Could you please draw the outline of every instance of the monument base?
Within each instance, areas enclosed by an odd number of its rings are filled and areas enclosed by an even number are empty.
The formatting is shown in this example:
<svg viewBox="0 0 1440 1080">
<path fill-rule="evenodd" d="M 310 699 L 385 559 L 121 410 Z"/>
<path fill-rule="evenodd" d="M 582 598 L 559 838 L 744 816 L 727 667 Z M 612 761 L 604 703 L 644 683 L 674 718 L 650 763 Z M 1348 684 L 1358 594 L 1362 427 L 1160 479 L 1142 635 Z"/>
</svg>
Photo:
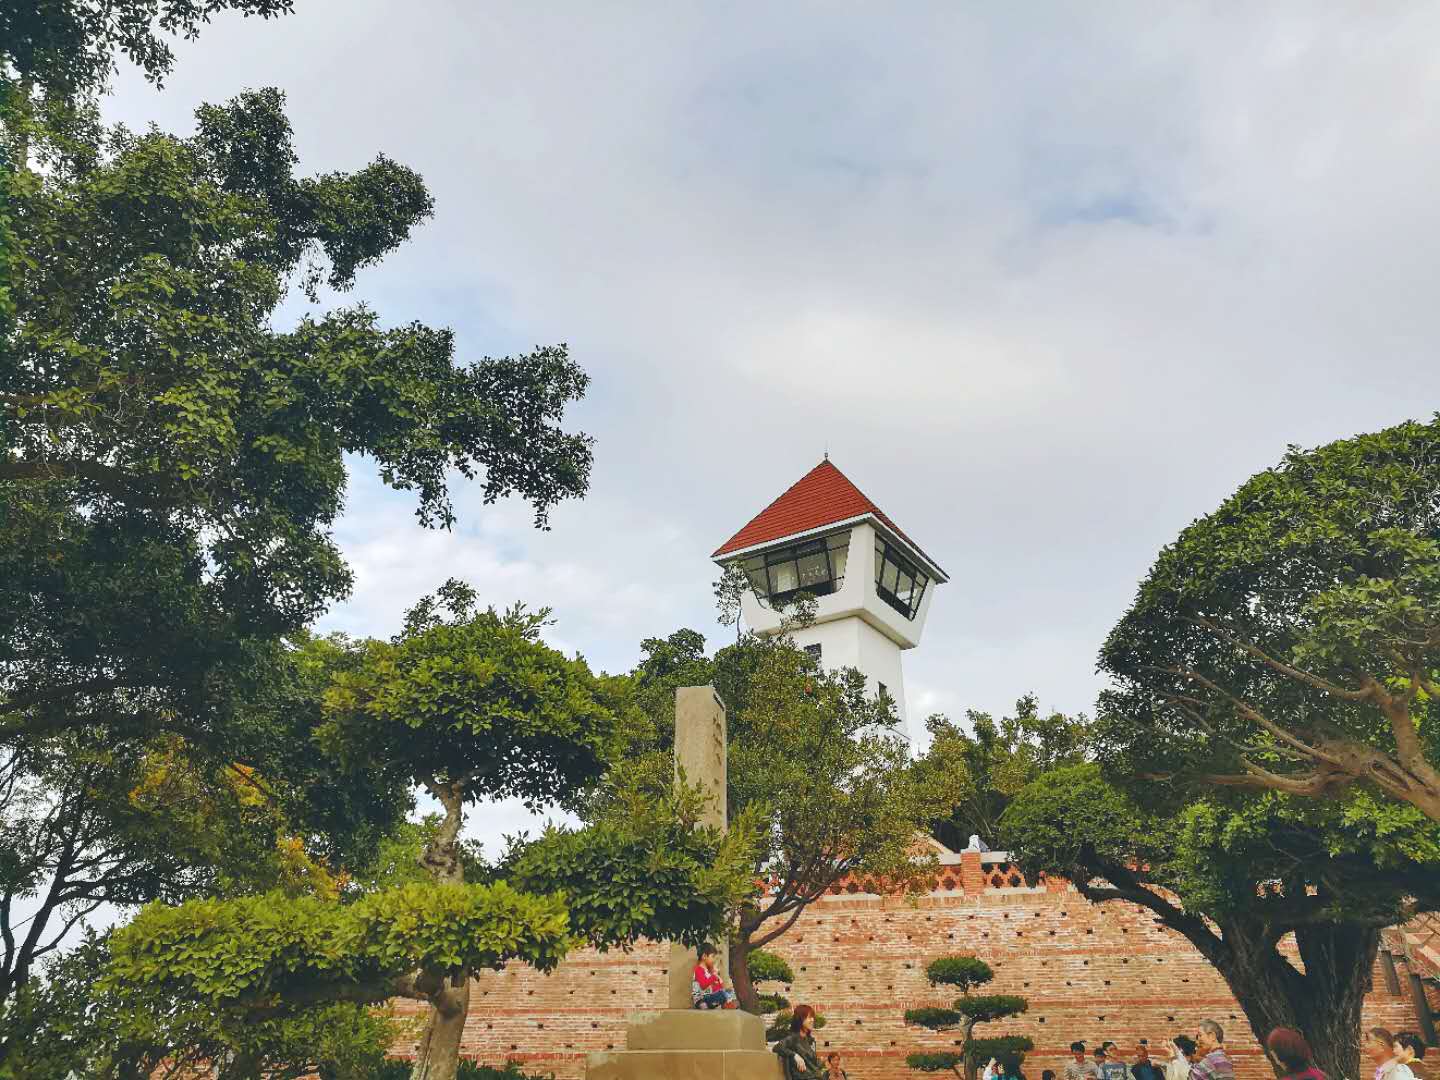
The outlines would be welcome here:
<svg viewBox="0 0 1440 1080">
<path fill-rule="evenodd" d="M 634 1014 L 627 1027 L 626 1050 L 590 1054 L 587 1059 L 586 1080 L 782 1080 L 779 1058 L 766 1047 L 763 1020 L 741 1010 L 716 1010 L 672 1009 Z"/>
</svg>

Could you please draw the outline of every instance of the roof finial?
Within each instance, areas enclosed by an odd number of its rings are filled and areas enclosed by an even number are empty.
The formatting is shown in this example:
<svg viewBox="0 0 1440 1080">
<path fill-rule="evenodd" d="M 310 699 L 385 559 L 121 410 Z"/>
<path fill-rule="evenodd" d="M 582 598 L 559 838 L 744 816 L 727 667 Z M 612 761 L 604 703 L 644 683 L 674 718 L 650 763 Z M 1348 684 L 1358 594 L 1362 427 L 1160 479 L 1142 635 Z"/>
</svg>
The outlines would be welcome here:
<svg viewBox="0 0 1440 1080">
<path fill-rule="evenodd" d="M 829 458 L 828 453 L 828 443 L 824 446 L 823 456 L 823 460 L 828 462 Z"/>
</svg>

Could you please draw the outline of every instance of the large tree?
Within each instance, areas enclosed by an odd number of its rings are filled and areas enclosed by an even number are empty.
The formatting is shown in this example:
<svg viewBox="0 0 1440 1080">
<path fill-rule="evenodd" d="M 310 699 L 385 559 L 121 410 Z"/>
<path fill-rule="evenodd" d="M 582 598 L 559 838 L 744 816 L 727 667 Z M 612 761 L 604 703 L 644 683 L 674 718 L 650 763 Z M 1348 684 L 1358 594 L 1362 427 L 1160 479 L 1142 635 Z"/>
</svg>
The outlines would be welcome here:
<svg viewBox="0 0 1440 1080">
<path fill-rule="evenodd" d="M 0 502 L 0 740 L 102 723 L 125 733 L 167 727 L 195 739 L 221 738 L 229 686 L 253 670 L 257 649 L 301 628 L 349 589 L 350 577 L 330 534 L 346 488 L 345 454 L 374 460 L 388 485 L 417 492 L 421 523 L 447 525 L 453 520 L 446 475 L 481 476 L 486 501 L 515 493 L 533 502 L 539 524 L 554 501 L 583 493 L 590 463 L 589 441 L 557 427 L 566 404 L 583 394 L 587 379 L 560 348 L 457 366 L 451 332 L 415 324 L 387 328 L 364 305 L 310 311 L 292 329 L 275 328 L 276 311 L 292 286 L 346 288 L 431 213 L 431 199 L 418 175 L 382 156 L 359 172 L 297 177 L 290 129 L 278 91 L 258 91 L 197 112 L 198 131 L 188 139 L 104 129 L 82 116 L 59 127 L 26 120 L 5 125 L 5 138 L 28 144 L 35 166 L 8 173 L 14 317 L 0 341 Z"/>
<path fill-rule="evenodd" d="M 1440 428 L 1440 419 L 1409 423 L 1309 450 L 1291 449 L 1279 465 L 1254 476 L 1212 514 L 1195 522 L 1159 555 L 1131 608 L 1104 644 L 1100 666 L 1116 680 L 1101 709 L 1098 737 L 1101 757 L 1124 771 L 1328 799 L 1357 784 L 1403 802 L 1440 822 L 1440 727 L 1434 712 L 1440 687 Z"/>
<path fill-rule="evenodd" d="M 1088 763 L 1050 771 L 1018 794 L 1002 818 L 1002 838 L 1027 871 L 1063 876 L 1093 903 L 1134 903 L 1189 941 L 1223 976 L 1261 1041 L 1276 1026 L 1296 1027 L 1307 1036 L 1327 1076 L 1358 1076 L 1361 1014 L 1383 928 L 1440 904 L 1440 828 L 1413 808 L 1387 803 L 1358 788 L 1343 800 L 1319 802 L 1273 792 L 1247 795 L 1221 791 L 1215 796 L 1173 797 L 1164 789 L 1111 782 L 1098 765 Z M 1288 950 L 1292 940 L 1299 964 Z"/>
<path fill-rule="evenodd" d="M 716 931 L 750 882 L 751 847 L 744 824 L 728 836 L 695 827 L 700 808 L 694 793 L 665 791 L 649 801 L 618 791 L 614 807 L 581 833 L 555 829 L 488 868 L 468 857 L 460 836 L 468 803 L 514 796 L 537 808 L 596 782 L 622 743 L 631 711 L 629 679 L 593 675 L 582 659 L 563 656 L 540 639 L 545 613 L 479 611 L 471 589 L 452 581 L 409 611 L 403 632 L 390 641 L 330 642 L 337 654 L 314 747 L 366 775 L 396 778 L 422 786 L 442 808 L 417 859 L 424 873 L 354 899 L 266 895 L 147 909 L 114 940 L 113 986 L 145 1001 L 157 985 L 178 1002 L 204 1002 L 246 1020 L 296 1016 L 315 1006 L 407 996 L 431 1007 L 414 1068 L 414 1080 L 454 1080 L 473 974 L 516 959 L 548 971 L 577 940 L 601 947 L 630 946 L 642 935 L 695 942 Z"/>
<path fill-rule="evenodd" d="M 713 684 L 728 710 L 728 811 L 732 820 L 749 813 L 761 816 L 765 837 L 753 867 L 754 877 L 767 883 L 762 892 L 741 906 L 729 943 L 730 974 L 742 1007 L 758 1013 L 762 1005 L 749 973 L 750 954 L 782 937 L 810 906 L 843 881 L 878 882 L 896 892 L 925 888 L 933 879 L 933 866 L 916 851 L 916 838 L 954 803 L 960 774 L 913 764 L 892 703 L 867 693 L 864 677 L 854 670 L 826 672 L 786 635 L 764 638 L 749 634 L 707 658 L 702 635 L 684 629 L 664 638 L 644 641 L 645 656 L 635 673 L 640 703 L 648 724 L 612 777 L 643 777 L 654 790 L 668 782 L 673 726 L 673 688 L 680 685 Z"/>
<path fill-rule="evenodd" d="M 383 324 L 363 305 L 319 307 L 319 288 L 342 292 L 430 215 L 431 201 L 419 176 L 382 156 L 357 172 L 301 175 L 280 93 L 265 89 L 198 111 L 196 134 L 186 138 L 102 126 L 97 101 L 118 50 L 158 79 L 171 63 L 166 42 L 226 8 L 276 15 L 290 4 L 268 0 L 57 0 L 0 6 L 0 793 L 9 824 L 0 861 L 0 1008 L 88 908 L 267 888 L 286 869 L 349 867 L 410 805 L 404 783 L 350 775 L 310 747 L 319 701 L 304 683 L 322 644 L 303 641 L 305 625 L 349 589 L 350 577 L 330 534 L 344 497 L 347 462 L 370 459 L 390 486 L 416 491 L 422 524 L 449 524 L 448 476 L 479 477 L 486 500 L 513 494 L 531 501 L 540 524 L 555 501 L 584 493 L 590 459 L 589 439 L 560 429 L 561 414 L 587 383 L 560 346 L 519 357 L 457 363 L 448 330 Z M 281 303 L 306 298 L 308 311 L 287 327 Z"/>
</svg>

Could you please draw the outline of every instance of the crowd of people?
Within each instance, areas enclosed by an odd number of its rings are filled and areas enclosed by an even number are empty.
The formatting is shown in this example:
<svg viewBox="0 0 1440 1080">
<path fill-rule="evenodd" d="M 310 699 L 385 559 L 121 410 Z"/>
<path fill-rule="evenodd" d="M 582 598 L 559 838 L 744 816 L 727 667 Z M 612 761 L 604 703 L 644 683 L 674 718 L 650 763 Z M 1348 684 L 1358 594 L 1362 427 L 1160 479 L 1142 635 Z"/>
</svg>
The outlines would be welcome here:
<svg viewBox="0 0 1440 1080">
<path fill-rule="evenodd" d="M 1114 1041 L 1104 1041 L 1089 1052 L 1083 1040 L 1071 1043 L 1072 1060 L 1064 1067 L 1063 1080 L 1235 1080 L 1234 1066 L 1227 1052 L 1223 1027 L 1218 1021 L 1201 1020 L 1192 1035 L 1179 1034 L 1165 1043 L 1163 1055 L 1153 1058 L 1148 1039 L 1139 1039 L 1129 1062 Z M 786 1080 L 848 1080 L 838 1055 L 831 1053 L 822 1064 L 814 1041 L 815 1009 L 801 1004 L 791 1014 L 790 1032 L 773 1046 L 783 1065 Z M 1366 1033 L 1363 1049 L 1374 1069 L 1373 1080 L 1417 1080 L 1412 1064 L 1426 1056 L 1426 1045 L 1416 1033 L 1374 1027 Z M 1265 1040 L 1264 1050 L 1285 1080 L 1328 1080 L 1303 1034 L 1293 1029 L 1277 1026 Z M 701 946 L 692 980 L 692 999 L 695 1009 L 737 1008 L 736 997 L 717 972 L 714 946 Z M 1025 1080 L 1018 1055 L 999 1060 L 992 1058 L 983 1069 L 983 1080 Z M 1041 1080 L 1056 1080 L 1055 1071 L 1043 1069 Z"/>
<path fill-rule="evenodd" d="M 1071 1044 L 1073 1060 L 1064 1068 L 1064 1080 L 1234 1080 L 1234 1067 L 1226 1050 L 1223 1026 L 1215 1020 L 1202 1020 L 1192 1036 L 1180 1034 L 1165 1044 L 1163 1056 L 1154 1059 L 1147 1039 L 1140 1039 L 1130 1063 L 1126 1061 L 1114 1042 L 1105 1041 L 1088 1056 L 1085 1042 Z M 1379 1027 L 1367 1031 L 1363 1048 L 1374 1069 L 1374 1080 L 1417 1080 L 1411 1064 L 1425 1057 L 1425 1043 L 1413 1032 L 1394 1033 Z M 1278 1027 L 1271 1031 L 1264 1044 L 1265 1052 L 1286 1080 L 1328 1080 L 1316 1063 L 1314 1053 L 1302 1033 L 1290 1028 Z M 1024 1080 L 1017 1061 L 1001 1064 L 991 1061 L 984 1080 Z M 1054 1071 L 1044 1070 L 1041 1080 L 1056 1080 Z"/>
</svg>

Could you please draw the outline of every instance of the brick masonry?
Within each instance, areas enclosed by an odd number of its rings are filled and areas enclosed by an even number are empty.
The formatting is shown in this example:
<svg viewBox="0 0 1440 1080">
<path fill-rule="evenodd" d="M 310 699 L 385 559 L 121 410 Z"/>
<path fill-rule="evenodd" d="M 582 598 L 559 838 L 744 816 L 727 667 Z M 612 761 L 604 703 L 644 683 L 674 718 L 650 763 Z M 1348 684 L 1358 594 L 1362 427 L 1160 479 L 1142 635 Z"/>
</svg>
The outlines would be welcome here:
<svg viewBox="0 0 1440 1080">
<path fill-rule="evenodd" d="M 1008 867 L 968 854 L 934 893 L 916 900 L 838 893 L 811 907 L 792 930 L 772 946 L 795 969 L 796 983 L 785 992 L 792 1001 L 813 1003 L 829 1022 L 817 1035 L 825 1048 L 841 1052 L 851 1080 L 918 1080 L 903 1062 L 906 1052 L 953 1047 L 953 1038 L 903 1024 L 904 1009 L 948 1001 L 929 987 L 922 971 L 929 960 L 948 953 L 974 953 L 995 968 L 994 992 L 1024 994 L 1030 1001 L 1029 1013 L 977 1033 L 1029 1035 L 1036 1044 L 1024 1067 L 1032 1080 L 1048 1067 L 1061 1075 L 1070 1041 L 1113 1039 L 1128 1052 L 1142 1036 L 1155 1045 L 1209 1017 L 1222 1022 L 1241 1080 L 1259 1080 L 1273 1076 L 1223 980 L 1184 939 L 1155 924 L 1152 915 L 1130 904 L 1092 905 L 1064 882 L 1011 886 L 1018 878 Z M 494 1064 L 517 1059 L 526 1070 L 580 1080 L 588 1052 L 623 1047 L 626 1015 L 638 1009 L 664 1007 L 668 946 L 647 943 L 628 954 L 579 951 L 548 978 L 520 964 L 482 977 L 475 988 L 463 1046 L 465 1056 Z M 1389 993 L 1378 963 L 1364 1024 L 1416 1030 L 1418 1020 L 1408 995 Z M 414 1048 L 408 1042 L 394 1048 L 403 1055 Z"/>
</svg>

